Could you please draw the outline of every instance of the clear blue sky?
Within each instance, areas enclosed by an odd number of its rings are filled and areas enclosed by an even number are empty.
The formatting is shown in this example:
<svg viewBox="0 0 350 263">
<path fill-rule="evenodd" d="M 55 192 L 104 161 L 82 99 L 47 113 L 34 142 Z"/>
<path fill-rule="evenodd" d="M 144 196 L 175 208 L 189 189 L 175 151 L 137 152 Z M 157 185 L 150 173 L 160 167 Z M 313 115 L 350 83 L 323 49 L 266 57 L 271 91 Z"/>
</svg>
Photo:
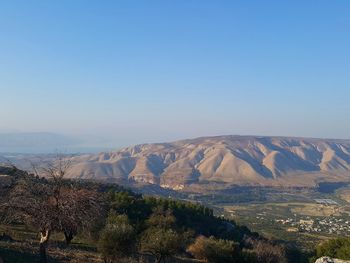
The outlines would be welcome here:
<svg viewBox="0 0 350 263">
<path fill-rule="evenodd" d="M 9 0 L 0 2 L 0 131 L 40 131 L 100 137 L 117 146 L 143 142 L 162 141 L 209 135 L 228 134 L 285 135 L 316 137 L 350 138 L 350 2 L 322 0 L 298 1 L 216 1 L 199 0 L 155 1 L 151 0 L 99 1 L 68 0 L 52 1 Z"/>
</svg>

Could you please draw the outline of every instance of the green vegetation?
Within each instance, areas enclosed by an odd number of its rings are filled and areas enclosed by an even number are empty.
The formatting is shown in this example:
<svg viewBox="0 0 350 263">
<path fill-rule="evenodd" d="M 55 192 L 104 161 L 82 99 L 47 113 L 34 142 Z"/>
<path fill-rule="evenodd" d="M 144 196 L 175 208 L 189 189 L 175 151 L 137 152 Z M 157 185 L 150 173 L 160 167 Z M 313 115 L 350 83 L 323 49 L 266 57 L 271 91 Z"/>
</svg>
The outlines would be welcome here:
<svg viewBox="0 0 350 263">
<path fill-rule="evenodd" d="M 324 242 L 320 244 L 316 247 L 316 257 L 327 256 L 340 259 L 349 260 L 350 258 L 350 238 L 335 238 L 337 239 L 332 239 Z"/>
<path fill-rule="evenodd" d="M 225 202 L 223 203 L 215 199 L 211 200 L 211 204 L 214 208 L 217 214 L 222 215 L 239 223 L 247 226 L 252 230 L 272 239 L 283 240 L 294 244 L 303 250 L 312 251 L 316 245 L 324 240 L 336 237 L 340 235 L 350 235 L 350 228 L 348 223 L 350 219 L 349 187 L 342 187 L 334 191 L 321 192 L 316 189 L 307 189 L 303 188 L 295 189 L 288 189 L 290 188 L 275 190 L 266 188 L 262 188 L 260 192 L 255 188 L 249 190 L 252 192 L 258 192 L 265 197 L 265 201 L 236 202 L 232 203 Z M 337 203 L 333 205 L 316 203 L 316 199 L 329 199 Z M 312 222 L 308 225 L 301 222 Z"/>
<path fill-rule="evenodd" d="M 200 260 L 204 260 L 206 262 L 216 263 L 225 262 L 231 262 L 233 263 L 238 262 L 242 262 L 241 253 L 239 247 L 239 243 L 227 240 L 217 239 L 212 236 L 208 238 L 202 236 L 198 236 L 193 244 L 189 246 L 188 251 L 190 253 L 196 258 Z"/>
<path fill-rule="evenodd" d="M 242 262 L 289 262 L 295 262 L 294 259 L 297 258 L 299 263 L 305 260 L 299 251 L 294 248 L 271 242 L 250 231 L 246 227 L 237 225 L 234 221 L 214 216 L 213 211 L 199 204 L 168 199 L 151 197 L 144 197 L 128 191 L 109 191 L 107 194 L 109 199 L 110 209 L 116 213 L 126 213 L 133 224 L 140 238 L 141 252 L 152 255 L 158 260 L 174 255 L 185 255 L 185 251 L 189 252 L 196 259 L 211 262 Z"/>
<path fill-rule="evenodd" d="M 175 255 L 182 249 L 185 244 L 182 242 L 185 237 L 181 232 L 175 229 L 175 225 L 176 219 L 173 215 L 171 210 L 164 211 L 161 207 L 157 207 L 146 222 L 148 228 L 141 234 L 140 251 L 144 253 L 149 254 L 155 257 L 157 263 L 162 261 L 162 259 L 170 257 Z"/>
<path fill-rule="evenodd" d="M 127 215 L 118 215 L 112 214 L 108 216 L 106 224 L 100 234 L 98 249 L 101 253 L 104 260 L 105 261 L 115 262 L 119 258 L 123 258 L 127 257 L 133 253 L 136 249 L 135 244 L 136 235 L 133 226 L 129 222 Z"/>
<path fill-rule="evenodd" d="M 292 243 L 279 240 L 270 240 L 236 223 L 230 216 L 229 208 L 239 213 L 237 206 L 226 206 L 224 211 L 226 218 L 216 216 L 213 210 L 199 203 L 152 196 L 144 196 L 116 185 L 107 185 L 94 182 L 65 180 L 64 177 L 43 179 L 12 168 L 6 171 L 12 178 L 11 186 L 0 188 L 2 197 L 1 204 L 2 225 L 0 225 L 0 233 L 6 233 L 0 239 L 0 257 L 7 262 L 43 262 L 42 245 L 44 239 L 45 257 L 50 262 L 199 262 L 255 262 L 259 263 L 270 262 L 307 262 L 307 257 Z M 304 203 L 299 203 L 294 207 L 286 206 L 281 203 L 275 206 L 249 204 L 241 207 L 249 225 L 256 231 L 256 215 L 264 212 L 264 217 L 272 216 L 284 211 L 291 214 Z M 333 241 L 332 246 L 323 244 L 318 247 L 313 256 L 329 255 L 344 258 L 348 257 L 347 251 L 348 241 Z M 282 226 L 271 219 L 269 224 L 279 231 Z M 42 194 L 38 197 L 38 188 Z M 38 234 L 42 237 L 38 241 Z"/>
</svg>

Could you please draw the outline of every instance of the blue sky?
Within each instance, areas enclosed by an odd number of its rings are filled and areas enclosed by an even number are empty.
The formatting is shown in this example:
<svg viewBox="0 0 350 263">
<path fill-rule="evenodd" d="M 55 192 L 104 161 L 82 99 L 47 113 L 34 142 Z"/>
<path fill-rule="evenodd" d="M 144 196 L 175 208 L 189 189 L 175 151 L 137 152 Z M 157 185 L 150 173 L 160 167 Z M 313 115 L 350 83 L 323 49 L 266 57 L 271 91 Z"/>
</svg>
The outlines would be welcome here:
<svg viewBox="0 0 350 263">
<path fill-rule="evenodd" d="M 105 139 L 104 145 L 120 146 L 137 143 L 173 140 L 183 138 L 223 134 L 244 134 L 350 138 L 350 1 L 216 1 L 212 0 L 142 1 L 68 1 L 10 0 L 0 2 L 0 132 L 53 132 Z"/>
</svg>

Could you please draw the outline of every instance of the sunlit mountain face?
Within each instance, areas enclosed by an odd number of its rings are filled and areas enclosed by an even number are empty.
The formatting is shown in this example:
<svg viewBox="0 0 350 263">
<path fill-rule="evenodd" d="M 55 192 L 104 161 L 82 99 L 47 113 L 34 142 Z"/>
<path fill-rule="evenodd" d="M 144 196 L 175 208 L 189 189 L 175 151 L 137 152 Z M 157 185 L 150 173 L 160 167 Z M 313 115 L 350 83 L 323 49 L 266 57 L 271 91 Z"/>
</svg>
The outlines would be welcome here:
<svg viewBox="0 0 350 263">
<path fill-rule="evenodd" d="M 74 177 L 105 180 L 122 180 L 137 183 L 144 183 L 177 190 L 207 186 L 211 187 L 214 183 L 226 187 L 233 185 L 270 186 L 314 186 L 321 182 L 350 181 L 350 140 L 318 139 L 283 137 L 235 136 L 218 136 L 184 140 L 167 143 L 143 144 L 122 149 L 118 151 L 106 152 L 98 154 L 89 154 L 72 157 L 73 166 L 70 172 L 70 176 Z"/>
</svg>

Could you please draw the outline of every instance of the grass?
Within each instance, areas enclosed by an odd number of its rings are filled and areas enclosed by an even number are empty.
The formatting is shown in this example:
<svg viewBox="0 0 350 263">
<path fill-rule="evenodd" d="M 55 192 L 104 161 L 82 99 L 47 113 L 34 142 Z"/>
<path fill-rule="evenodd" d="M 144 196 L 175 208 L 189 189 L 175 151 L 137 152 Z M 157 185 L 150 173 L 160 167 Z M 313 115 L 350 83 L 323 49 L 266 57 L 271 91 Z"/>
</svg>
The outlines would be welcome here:
<svg viewBox="0 0 350 263">
<path fill-rule="evenodd" d="M 340 216 L 340 210 L 335 206 L 325 206 L 318 204 L 309 203 L 299 206 L 298 206 L 291 208 L 291 212 L 301 215 L 312 216 L 326 217 L 331 216 Z"/>
<path fill-rule="evenodd" d="M 18 263 L 25 263 L 38 262 L 39 241 L 37 233 L 23 225 L 14 225 L 8 226 L 0 225 L 0 233 L 5 233 L 10 236 L 15 240 L 12 242 L 8 242 L 0 241 L 0 256 L 5 262 Z M 99 255 L 96 250 L 96 247 L 84 238 L 79 236 L 68 246 L 65 245 L 64 236 L 60 234 L 53 234 L 50 241 L 47 253 L 49 258 L 49 262 L 55 263 L 58 262 L 70 262 L 74 263 L 87 262 L 85 263 L 94 262 L 102 262 Z"/>
<path fill-rule="evenodd" d="M 0 257 L 5 261 L 3 262 L 21 263 L 25 263 L 38 262 L 38 258 L 36 254 L 33 254 L 33 251 L 29 250 L 25 245 L 24 247 L 22 243 L 18 243 L 18 242 L 14 243 L 0 242 Z"/>
<path fill-rule="evenodd" d="M 37 233 L 23 225 L 14 225 L 8 226 L 0 225 L 0 235 L 4 232 L 12 237 L 16 241 L 8 242 L 0 241 L 0 258 L 4 260 L 5 263 L 37 263 L 39 260 L 38 254 L 39 250 L 39 241 Z M 95 242 L 94 244 L 88 239 L 78 235 L 68 247 L 64 241 L 64 236 L 61 234 L 52 234 L 47 251 L 48 258 L 48 262 L 53 263 L 102 263 L 103 261 L 97 251 Z M 175 258 L 169 258 L 164 262 L 171 263 L 187 263 L 202 262 L 197 260 L 179 256 Z M 154 262 L 154 258 L 149 258 L 150 259 L 143 262 Z"/>
</svg>

